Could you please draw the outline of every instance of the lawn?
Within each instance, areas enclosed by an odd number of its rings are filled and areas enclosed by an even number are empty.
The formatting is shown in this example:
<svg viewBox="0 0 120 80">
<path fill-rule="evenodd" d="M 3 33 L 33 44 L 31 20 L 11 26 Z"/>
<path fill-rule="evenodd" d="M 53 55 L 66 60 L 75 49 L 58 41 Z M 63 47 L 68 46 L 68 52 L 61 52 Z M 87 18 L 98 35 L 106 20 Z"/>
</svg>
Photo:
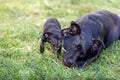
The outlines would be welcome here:
<svg viewBox="0 0 120 80">
<path fill-rule="evenodd" d="M 108 10 L 117 14 L 120 15 L 120 0 L 0 0 L 0 80 L 120 80 L 120 41 L 115 42 L 114 44 L 105 50 L 103 50 L 99 58 L 95 61 L 84 68 L 80 69 L 73 69 L 65 67 L 62 63 L 62 55 L 59 61 L 56 57 L 56 51 L 53 51 L 53 55 L 51 57 L 49 53 L 50 47 L 50 46 L 47 42 L 46 47 L 44 54 L 40 53 L 39 50 L 39 46 L 41 37 L 43 30 L 43 25 L 47 18 L 51 17 L 55 17 L 60 21 L 62 28 L 62 29 L 67 27 L 69 26 L 71 21 L 80 18 L 80 17 L 85 15 L 88 13 L 97 11 L 102 10 Z"/>
</svg>

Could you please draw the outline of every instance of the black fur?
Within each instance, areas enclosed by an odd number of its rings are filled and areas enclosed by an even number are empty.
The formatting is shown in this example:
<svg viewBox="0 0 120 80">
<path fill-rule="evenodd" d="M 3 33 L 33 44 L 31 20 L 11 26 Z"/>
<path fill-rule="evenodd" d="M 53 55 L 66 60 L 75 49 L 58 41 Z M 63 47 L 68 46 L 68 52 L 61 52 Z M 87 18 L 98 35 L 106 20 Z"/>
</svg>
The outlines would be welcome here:
<svg viewBox="0 0 120 80">
<path fill-rule="evenodd" d="M 90 63 L 96 59 L 102 50 L 102 49 L 106 48 L 119 39 L 120 39 L 120 17 L 115 14 L 108 11 L 97 11 L 99 12 L 92 13 L 85 16 L 75 21 L 72 21 L 70 27 L 63 30 L 62 32 L 65 32 L 66 29 L 67 35 L 64 35 L 66 33 L 63 33 L 64 36 L 64 47 L 66 50 L 63 61 L 64 65 L 70 67 L 83 67 L 89 63 Z M 97 41 L 99 42 L 94 42 Z M 92 40 L 93 39 L 95 40 Z"/>
<path fill-rule="evenodd" d="M 48 19 L 47 20 L 44 25 L 44 30 L 41 41 L 40 46 L 40 52 L 43 53 L 44 51 L 44 46 L 45 42 L 49 42 L 53 47 L 53 48 L 57 50 L 57 56 L 58 58 L 61 52 L 62 42 L 62 38 L 61 27 L 59 21 L 55 18 L 50 18 Z"/>
</svg>

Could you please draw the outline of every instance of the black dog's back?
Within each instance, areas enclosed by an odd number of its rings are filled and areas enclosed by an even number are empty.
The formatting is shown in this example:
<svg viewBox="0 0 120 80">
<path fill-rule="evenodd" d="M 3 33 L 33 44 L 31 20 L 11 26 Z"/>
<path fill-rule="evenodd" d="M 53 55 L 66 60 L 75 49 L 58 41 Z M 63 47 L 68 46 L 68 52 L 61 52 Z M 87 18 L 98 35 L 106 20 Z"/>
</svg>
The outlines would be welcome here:
<svg viewBox="0 0 120 80">
<path fill-rule="evenodd" d="M 91 16 L 93 15 L 89 16 L 90 19 L 99 24 L 101 29 L 104 42 L 106 46 L 107 47 L 113 43 L 114 41 L 118 40 L 118 39 L 120 35 L 120 28 L 119 23 L 120 25 L 119 18 L 120 20 L 119 16 L 118 16 L 115 14 L 108 11 L 100 11 L 96 13 L 92 16 L 94 17 Z"/>
<path fill-rule="evenodd" d="M 87 27 L 85 28 L 88 29 L 90 27 L 90 28 L 94 33 L 94 34 L 97 34 L 94 32 L 99 32 L 97 31 L 98 29 L 95 30 L 96 27 L 101 29 L 99 29 L 101 34 L 101 35 L 103 38 L 103 40 L 106 46 L 107 47 L 113 43 L 114 41 L 118 40 L 118 37 L 120 37 L 120 17 L 115 14 L 108 11 L 97 11 L 99 12 L 92 13 L 85 16 L 80 19 L 79 19 L 75 22 L 79 23 L 80 27 L 81 25 L 82 27 L 81 26 L 81 30 L 82 28 L 83 27 Z M 89 26 L 82 26 L 82 25 L 86 24 L 89 23 L 91 24 L 92 22 L 98 25 L 94 26 L 90 26 L 89 24 Z M 96 36 L 98 35 L 96 35 L 94 35 Z"/>
<path fill-rule="evenodd" d="M 44 31 L 47 32 L 51 32 L 48 30 L 52 30 L 50 29 L 51 27 L 53 31 L 53 29 L 57 29 L 61 30 L 61 27 L 59 21 L 55 18 L 51 18 L 47 19 L 46 23 L 44 25 Z"/>
</svg>

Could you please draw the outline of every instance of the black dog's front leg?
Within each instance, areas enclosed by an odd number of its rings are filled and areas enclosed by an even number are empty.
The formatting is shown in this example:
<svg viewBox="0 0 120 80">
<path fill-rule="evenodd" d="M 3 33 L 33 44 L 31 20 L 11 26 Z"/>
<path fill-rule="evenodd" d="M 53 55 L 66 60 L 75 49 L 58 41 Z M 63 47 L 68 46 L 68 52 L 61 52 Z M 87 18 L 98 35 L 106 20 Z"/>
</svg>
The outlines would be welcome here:
<svg viewBox="0 0 120 80">
<path fill-rule="evenodd" d="M 40 47 L 40 52 L 43 53 L 44 51 L 44 45 L 46 41 L 46 39 L 44 35 L 43 35 L 41 40 Z"/>
<path fill-rule="evenodd" d="M 41 42 L 40 47 L 40 52 L 43 53 L 44 51 L 44 42 Z"/>
<path fill-rule="evenodd" d="M 57 52 L 57 57 L 58 59 L 61 54 L 61 51 L 62 47 L 61 46 Z"/>
<path fill-rule="evenodd" d="M 82 68 L 86 66 L 88 64 L 96 60 L 102 50 L 102 46 L 100 47 L 99 47 L 98 51 L 95 53 L 91 53 L 93 54 L 95 54 L 87 58 L 82 60 L 82 61 L 76 63 L 77 68 Z"/>
<path fill-rule="evenodd" d="M 95 55 L 94 55 L 87 60 L 85 64 L 88 64 L 92 62 L 97 59 L 97 58 L 102 50 L 102 45 L 101 48 L 100 46 L 98 50 L 95 54 L 94 52 Z"/>
<path fill-rule="evenodd" d="M 84 61 L 77 62 L 75 65 L 75 67 L 79 69 L 84 67 L 86 62 L 86 60 L 82 60 Z"/>
<path fill-rule="evenodd" d="M 75 67 L 76 66 L 78 68 L 82 68 L 86 66 L 88 64 L 94 61 L 95 59 L 96 61 L 97 56 L 98 55 L 94 56 L 89 58 L 76 63 Z"/>
</svg>

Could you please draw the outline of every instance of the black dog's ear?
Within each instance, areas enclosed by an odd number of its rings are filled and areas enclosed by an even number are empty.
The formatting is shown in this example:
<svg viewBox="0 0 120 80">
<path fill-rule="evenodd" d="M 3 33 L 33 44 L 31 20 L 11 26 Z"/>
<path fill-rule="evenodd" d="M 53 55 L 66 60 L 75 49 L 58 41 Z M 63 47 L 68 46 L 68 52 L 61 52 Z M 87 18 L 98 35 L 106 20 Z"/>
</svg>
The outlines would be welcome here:
<svg viewBox="0 0 120 80">
<path fill-rule="evenodd" d="M 79 24 L 78 24 L 74 21 L 71 22 L 70 30 L 70 34 L 74 36 L 74 35 L 78 35 L 82 32 L 81 31 Z"/>
<path fill-rule="evenodd" d="M 105 45 L 103 41 L 99 39 L 92 38 L 93 44 L 96 44 L 98 46 L 102 44 L 102 47 L 105 48 Z"/>
<path fill-rule="evenodd" d="M 64 28 L 66 29 L 62 29 L 62 36 L 64 37 L 68 36 L 69 32 L 69 28 Z"/>
</svg>

